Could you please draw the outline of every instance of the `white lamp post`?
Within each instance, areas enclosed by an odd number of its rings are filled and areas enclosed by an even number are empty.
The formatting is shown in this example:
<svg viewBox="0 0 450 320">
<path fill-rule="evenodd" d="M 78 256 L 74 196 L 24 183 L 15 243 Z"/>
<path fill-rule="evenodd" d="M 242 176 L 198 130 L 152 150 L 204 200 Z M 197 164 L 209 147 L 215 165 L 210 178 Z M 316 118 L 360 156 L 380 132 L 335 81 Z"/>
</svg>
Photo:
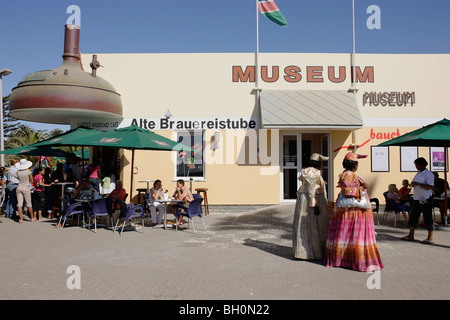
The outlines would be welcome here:
<svg viewBox="0 0 450 320">
<path fill-rule="evenodd" d="M 0 122 L 0 148 L 2 152 L 4 149 L 4 135 L 3 116 L 3 103 L 2 84 L 2 77 L 8 75 L 13 72 L 9 69 L 0 69 L 0 95 L 1 103 Z M 4 155 L 5 154 L 1 154 L 1 166 L 5 166 Z"/>
</svg>

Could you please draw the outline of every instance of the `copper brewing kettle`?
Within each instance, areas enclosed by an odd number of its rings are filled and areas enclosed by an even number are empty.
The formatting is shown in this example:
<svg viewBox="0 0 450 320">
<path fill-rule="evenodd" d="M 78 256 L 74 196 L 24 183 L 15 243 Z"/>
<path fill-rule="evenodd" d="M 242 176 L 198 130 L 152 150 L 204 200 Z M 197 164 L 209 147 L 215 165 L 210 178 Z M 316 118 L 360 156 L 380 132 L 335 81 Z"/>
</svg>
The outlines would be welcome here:
<svg viewBox="0 0 450 320">
<path fill-rule="evenodd" d="M 81 121 L 97 121 L 106 119 L 120 121 L 122 117 L 122 108 L 121 97 L 109 82 L 96 75 L 96 70 L 100 65 L 94 56 L 91 66 L 92 73 L 84 71 L 80 60 L 79 43 L 80 27 L 76 25 L 65 25 L 65 36 L 63 62 L 60 67 L 50 70 L 38 71 L 24 78 L 12 91 L 9 104 L 11 116 L 18 119 L 37 122 L 60 124 L 71 124 L 74 120 Z"/>
</svg>

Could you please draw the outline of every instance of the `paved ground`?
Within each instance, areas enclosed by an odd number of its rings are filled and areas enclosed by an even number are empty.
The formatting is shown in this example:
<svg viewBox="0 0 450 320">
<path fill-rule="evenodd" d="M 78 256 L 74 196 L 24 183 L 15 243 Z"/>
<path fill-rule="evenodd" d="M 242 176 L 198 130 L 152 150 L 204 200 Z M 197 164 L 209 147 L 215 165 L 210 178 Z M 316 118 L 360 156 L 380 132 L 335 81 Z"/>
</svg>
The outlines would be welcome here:
<svg viewBox="0 0 450 320">
<path fill-rule="evenodd" d="M 145 228 L 143 233 L 131 230 L 124 232 L 122 236 L 107 229 L 99 229 L 97 233 L 75 226 L 68 227 L 61 231 L 55 228 L 55 221 L 33 222 L 25 221 L 22 225 L 2 217 L 0 227 L 1 250 L 0 255 L 0 299 L 105 299 L 216 300 L 371 299 L 414 299 L 447 300 L 450 296 L 449 268 L 450 264 L 450 232 L 442 230 L 435 231 L 435 245 L 401 241 L 400 237 L 407 234 L 407 228 L 402 217 L 397 223 L 397 228 L 393 228 L 393 221 L 389 220 L 376 228 L 378 235 L 377 242 L 385 269 L 376 275 L 339 268 L 327 268 L 320 262 L 299 261 L 292 258 L 292 225 L 294 204 L 284 204 L 243 213 L 212 213 L 205 217 L 207 232 L 203 231 L 200 221 L 194 219 L 198 233 L 185 229 L 179 231 Z M 79 282 L 73 281 L 68 283 L 80 284 L 81 289 L 68 289 L 67 281 L 80 274 Z M 426 239 L 426 229 L 418 228 L 416 239 Z M 74 265 L 79 267 L 79 272 L 72 273 L 68 267 Z M 379 285 L 379 289 L 369 289 L 368 285 Z"/>
</svg>

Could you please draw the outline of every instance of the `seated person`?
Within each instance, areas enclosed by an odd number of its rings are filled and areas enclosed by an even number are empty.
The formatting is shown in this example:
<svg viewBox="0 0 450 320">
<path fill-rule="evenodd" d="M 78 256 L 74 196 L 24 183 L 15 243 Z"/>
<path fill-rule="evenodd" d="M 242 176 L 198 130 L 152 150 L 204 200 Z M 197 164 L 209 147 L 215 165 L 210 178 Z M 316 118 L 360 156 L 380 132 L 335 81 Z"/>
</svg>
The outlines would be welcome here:
<svg viewBox="0 0 450 320">
<path fill-rule="evenodd" d="M 408 180 L 406 179 L 405 178 L 402 182 L 402 186 L 398 191 L 400 198 L 400 202 L 402 203 L 409 202 L 411 205 L 412 201 L 412 197 L 411 192 L 412 188 L 411 188 Z"/>
<path fill-rule="evenodd" d="M 164 197 L 164 191 L 162 187 L 162 183 L 161 180 L 156 180 L 153 184 L 153 188 L 150 189 L 150 196 L 144 194 L 144 198 L 146 201 L 146 205 L 151 215 L 152 223 L 155 224 L 161 224 L 162 218 L 164 215 L 164 206 L 157 200 L 162 200 Z M 156 211 L 158 211 L 158 215 L 156 215 Z"/>
<path fill-rule="evenodd" d="M 74 199 L 87 200 L 93 200 L 99 198 L 99 195 L 90 183 L 89 179 L 85 178 L 84 178 L 79 188 L 77 188 L 74 192 Z"/>
<path fill-rule="evenodd" d="M 441 218 L 441 224 L 445 224 L 445 219 L 447 215 L 445 211 L 445 203 L 444 199 L 445 195 L 445 187 L 449 190 L 447 196 L 448 198 L 450 193 L 448 181 L 446 187 L 445 184 L 445 180 L 441 178 L 439 178 L 439 176 L 438 172 L 433 172 L 434 176 L 435 176 L 433 192 L 433 197 L 436 198 L 442 198 L 442 200 L 434 199 L 433 203 L 435 207 L 439 207 Z"/>
<path fill-rule="evenodd" d="M 407 224 L 408 222 L 408 214 L 411 210 L 410 206 L 406 204 L 402 204 L 400 201 L 400 196 L 398 192 L 398 190 L 395 184 L 390 184 L 388 187 L 387 199 L 392 200 L 395 213 L 398 214 L 396 213 L 402 212 L 404 218 L 406 222 Z"/>
<path fill-rule="evenodd" d="M 182 179 L 178 179 L 176 189 L 172 196 L 174 199 L 179 200 L 185 200 L 184 206 L 188 207 L 189 203 L 193 201 L 193 196 L 191 192 L 190 188 L 187 187 Z M 176 223 L 179 225 L 181 225 L 182 216 L 179 216 L 178 220 Z M 175 213 L 175 205 L 172 212 Z M 181 208 L 177 209 L 182 212 Z"/>
<path fill-rule="evenodd" d="M 115 189 L 108 195 L 113 201 L 113 209 L 120 209 L 120 206 L 117 202 L 116 204 L 116 200 L 120 200 L 125 201 L 125 199 L 127 195 L 126 191 L 123 187 L 123 184 L 121 180 L 117 180 L 116 182 Z"/>
<path fill-rule="evenodd" d="M 81 183 L 80 187 L 74 190 L 73 199 L 86 200 L 90 200 L 92 201 L 98 198 L 99 198 L 99 194 L 96 191 L 92 186 L 89 180 L 90 179 L 84 178 Z M 90 211 L 90 206 L 86 203 L 82 203 L 82 205 L 85 210 L 85 217 L 86 219 L 88 215 L 88 211 Z"/>
</svg>

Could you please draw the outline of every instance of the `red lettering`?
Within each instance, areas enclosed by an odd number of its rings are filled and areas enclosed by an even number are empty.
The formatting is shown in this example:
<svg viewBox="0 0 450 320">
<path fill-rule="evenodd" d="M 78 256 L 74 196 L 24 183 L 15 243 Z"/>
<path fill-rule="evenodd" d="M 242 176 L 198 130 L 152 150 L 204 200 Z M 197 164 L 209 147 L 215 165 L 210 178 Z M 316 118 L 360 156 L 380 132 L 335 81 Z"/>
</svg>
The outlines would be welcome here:
<svg viewBox="0 0 450 320">
<path fill-rule="evenodd" d="M 322 74 L 323 68 L 324 67 L 318 66 L 308 66 L 307 69 L 307 82 L 323 82 Z"/>
<path fill-rule="evenodd" d="M 301 69 L 297 66 L 289 66 L 284 69 L 285 77 L 284 75 L 284 79 L 288 82 L 297 82 L 301 81 L 302 77 L 300 73 L 301 71 Z"/>
<path fill-rule="evenodd" d="M 370 131 L 370 139 L 383 140 L 387 140 L 395 138 L 400 136 L 400 134 L 399 129 L 395 129 L 397 130 L 393 132 L 375 132 L 372 127 Z"/>
<path fill-rule="evenodd" d="M 272 77 L 269 77 L 268 74 L 268 67 L 266 66 L 262 66 L 261 69 L 261 79 L 266 82 L 274 82 L 278 80 L 279 76 L 279 67 L 277 66 L 273 66 L 272 69 Z"/>
<path fill-rule="evenodd" d="M 333 66 L 329 66 L 328 69 L 328 77 L 331 82 L 336 83 L 340 83 L 346 80 L 346 69 L 344 66 L 340 66 L 339 69 L 339 76 L 337 79 L 335 76 L 335 67 Z"/>
<path fill-rule="evenodd" d="M 240 66 L 233 66 L 232 69 L 232 81 L 235 82 L 255 82 L 255 67 L 253 66 L 248 66 L 245 68 L 245 72 L 242 71 L 242 67 Z"/>
<path fill-rule="evenodd" d="M 361 69 L 358 65 L 355 69 L 356 79 L 357 82 L 366 82 L 373 83 L 374 81 L 374 67 L 372 66 L 366 67 L 364 68 L 364 72 L 361 72 Z M 352 73 L 352 83 L 353 81 L 353 72 Z M 352 71 L 353 71 L 353 67 L 352 66 Z"/>
</svg>

